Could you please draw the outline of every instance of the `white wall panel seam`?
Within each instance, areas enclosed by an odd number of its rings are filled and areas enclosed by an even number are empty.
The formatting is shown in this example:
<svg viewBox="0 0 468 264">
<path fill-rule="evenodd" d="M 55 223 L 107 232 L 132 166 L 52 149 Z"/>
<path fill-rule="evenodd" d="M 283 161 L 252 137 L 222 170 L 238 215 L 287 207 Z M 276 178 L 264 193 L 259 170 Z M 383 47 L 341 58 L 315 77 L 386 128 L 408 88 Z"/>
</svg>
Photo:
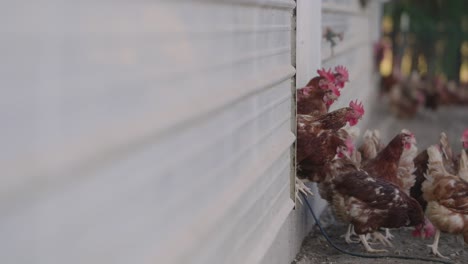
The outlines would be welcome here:
<svg viewBox="0 0 468 264">
<path fill-rule="evenodd" d="M 288 46 L 271 49 L 265 49 L 261 51 L 253 51 L 248 54 L 242 56 L 238 56 L 235 60 L 228 60 L 216 63 L 215 64 L 203 65 L 203 62 L 199 63 L 196 68 L 179 70 L 172 72 L 166 72 L 162 74 L 160 79 L 166 79 L 170 80 L 176 78 L 177 76 L 184 75 L 185 77 L 189 77 L 192 75 L 196 75 L 201 73 L 205 73 L 209 72 L 213 70 L 217 70 L 231 67 L 235 65 L 241 64 L 259 59 L 265 58 L 287 53 L 292 49 Z"/>
<path fill-rule="evenodd" d="M 199 2 L 210 2 L 227 4 L 236 5 L 247 5 L 254 6 L 267 7 L 285 9 L 291 9 L 295 7 L 295 2 L 292 0 L 233 0 L 199 0 Z M 187 1 L 191 1 L 189 0 L 184 0 Z"/>
<path fill-rule="evenodd" d="M 228 261 L 240 253 L 237 252 L 250 237 L 248 236 L 260 225 L 265 221 L 269 220 L 267 217 L 272 204 L 277 202 L 282 192 L 287 185 L 277 183 L 282 181 L 284 176 L 287 175 L 286 170 L 289 164 L 285 163 L 274 173 L 269 175 L 268 173 L 271 168 L 277 164 L 272 164 L 261 176 L 256 178 L 248 188 L 243 192 L 247 195 L 256 197 L 254 198 L 250 198 L 246 204 L 242 204 L 242 208 L 235 216 L 231 215 L 229 219 L 222 223 L 223 227 L 220 231 L 215 234 L 220 239 L 225 240 L 229 240 L 234 236 L 236 236 L 236 241 L 233 246 L 229 246 L 229 253 L 222 258 Z M 270 206 L 265 206 L 265 210 L 261 212 L 254 225 L 249 225 L 244 227 L 242 221 L 255 205 L 259 203 L 265 196 L 270 197 L 269 201 L 274 201 L 268 204 Z M 261 184 L 260 177 L 267 177 L 272 179 L 266 184 Z M 216 241 L 220 244 L 224 243 L 221 241 Z M 242 230 L 242 234 L 238 232 Z"/>
<path fill-rule="evenodd" d="M 22 184 L 24 192 L 14 188 L 9 188 L 8 193 L 2 193 L 2 201 L 11 200 L 10 196 L 16 197 L 18 194 L 22 195 L 26 192 L 34 192 L 39 188 L 41 182 L 46 179 L 51 180 L 51 177 L 57 180 L 64 181 L 72 176 L 63 172 L 66 170 L 82 174 L 89 170 L 93 170 L 117 159 L 126 153 L 142 146 L 150 139 L 158 139 L 158 133 L 152 134 L 150 127 L 156 125 L 146 120 L 159 120 L 156 118 L 142 117 L 141 122 L 126 125 L 127 129 L 130 133 L 118 135 L 121 129 L 109 129 L 116 133 L 108 134 L 108 130 L 93 136 L 94 140 L 90 139 L 85 139 L 80 142 L 74 142 L 73 146 L 68 146 L 67 150 L 62 149 L 52 150 L 48 150 L 44 156 L 52 161 L 48 163 L 48 168 L 39 168 L 31 166 L 23 166 L 23 164 L 28 162 L 28 158 L 22 158 L 16 162 L 9 163 L 9 167 L 3 168 L 11 175 L 35 175 L 33 182 L 29 176 L 26 181 L 31 183 L 26 185 Z M 228 95 L 224 90 L 220 93 L 204 99 L 216 103 L 210 104 L 199 102 L 195 103 L 182 112 L 183 116 L 194 118 L 185 121 L 181 121 L 163 130 L 168 133 L 173 129 L 183 129 L 176 125 L 191 126 L 206 119 L 208 114 L 213 111 L 222 109 L 243 98 L 248 95 L 261 91 L 284 81 L 294 75 L 295 71 L 291 66 L 287 66 L 284 70 L 277 70 L 274 75 L 272 72 L 267 72 L 263 82 L 256 80 L 251 81 L 250 83 L 259 83 L 253 86 L 240 84 L 226 89 L 232 92 Z M 65 150 L 71 158 L 72 163 L 63 162 L 54 164 L 52 159 L 50 157 L 56 155 L 61 155 Z M 236 88 L 240 87 L 254 87 L 252 88 L 244 88 L 244 92 L 236 93 Z M 208 112 L 198 113 L 192 109 L 199 110 L 204 107 Z M 41 175 L 48 175 L 48 177 L 38 176 Z M 69 177 L 62 177 L 65 175 L 69 175 Z M 102 141 L 107 138 L 107 142 Z M 33 157 L 35 159 L 43 157 Z M 284 71 L 287 67 L 288 71 Z M 87 150 L 84 146 L 88 146 Z M 259 76 L 260 80 L 263 78 Z"/>
<path fill-rule="evenodd" d="M 207 219 L 205 218 L 193 221 L 190 225 L 179 231 L 178 235 L 174 235 L 173 239 L 167 241 L 165 249 L 161 250 L 163 255 L 160 256 L 160 260 L 166 261 L 173 260 L 171 259 L 176 256 L 165 255 L 169 252 L 181 251 L 184 252 L 198 243 L 195 240 L 187 239 L 185 235 L 186 232 L 193 232 L 195 231 L 201 235 L 195 237 L 198 239 L 209 231 L 210 227 L 215 226 L 217 222 L 222 220 L 223 216 L 225 216 L 227 211 L 239 198 L 238 197 L 243 194 L 238 192 L 238 190 L 246 190 L 256 178 L 252 177 L 252 175 L 261 175 L 263 171 L 267 169 L 268 166 L 257 166 L 253 165 L 247 169 L 252 172 L 247 171 L 241 174 L 242 176 L 237 179 L 237 184 L 233 184 L 232 187 L 237 186 L 239 187 L 227 190 L 223 193 L 222 197 L 218 197 L 214 204 L 210 205 L 212 209 L 207 209 L 206 212 L 211 217 Z M 268 154 L 263 157 L 262 160 L 257 162 L 257 164 L 268 163 L 270 164 L 275 161 L 287 149 L 288 149 L 295 138 L 293 134 L 289 132 L 289 136 L 283 137 L 283 140 L 279 142 L 277 146 L 270 146 L 271 150 L 265 151 L 263 152 Z M 217 210 L 213 208 L 219 208 L 223 210 Z M 260 169 L 262 171 L 256 171 Z"/>
<path fill-rule="evenodd" d="M 265 233 L 262 239 L 258 244 L 259 250 L 252 250 L 248 255 L 244 263 L 260 263 L 260 261 L 265 255 L 266 250 L 271 246 L 276 238 L 278 233 L 291 211 L 294 207 L 294 203 L 291 199 L 287 199 L 287 200 L 283 202 L 283 206 L 270 223 L 268 228 L 269 232 L 265 232 Z M 259 254 L 260 251 L 264 254 Z M 290 191 L 284 190 L 285 191 L 289 192 Z"/>
<path fill-rule="evenodd" d="M 220 174 L 224 171 L 229 170 L 229 166 L 231 165 L 243 157 L 247 153 L 259 145 L 261 142 L 266 140 L 270 136 L 274 135 L 275 128 L 279 128 L 290 118 L 286 118 L 281 120 L 275 124 L 274 128 L 264 133 L 263 135 L 258 137 L 256 142 L 250 145 L 243 147 L 238 153 L 233 153 L 230 157 L 219 164 L 210 171 L 206 172 L 204 177 L 197 182 L 198 186 L 203 186 L 202 190 L 207 188 L 211 185 L 213 181 L 216 181 L 216 176 Z M 244 174 L 247 172 L 239 173 L 240 174 Z M 253 177 L 254 175 L 250 175 Z"/>
</svg>

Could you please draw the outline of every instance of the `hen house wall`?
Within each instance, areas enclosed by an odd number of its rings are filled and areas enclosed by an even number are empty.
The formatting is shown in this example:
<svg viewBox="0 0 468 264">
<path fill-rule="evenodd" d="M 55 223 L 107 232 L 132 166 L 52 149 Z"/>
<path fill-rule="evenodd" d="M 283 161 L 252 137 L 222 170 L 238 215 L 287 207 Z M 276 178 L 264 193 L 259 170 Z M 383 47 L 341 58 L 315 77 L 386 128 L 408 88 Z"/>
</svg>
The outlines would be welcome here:
<svg viewBox="0 0 468 264">
<path fill-rule="evenodd" d="M 0 160 L 4 172 L 0 180 L 0 255 L 4 263 L 288 263 L 293 258 L 312 223 L 303 206 L 292 211 L 294 205 L 290 197 L 291 146 L 294 140 L 292 130 L 291 84 L 295 71 L 292 64 L 295 45 L 291 43 L 294 0 L 191 1 L 75 2 L 46 0 L 39 3 L 10 1 L 1 9 L 0 26 L 3 48 L 0 53 L 5 62 L 0 67 L 3 94 L 0 105 L 2 128 L 1 139 L 3 149 Z M 307 65 L 297 63 L 298 86 L 320 66 L 320 1 L 298 0 L 297 5 L 311 15 L 308 23 L 301 24 L 310 45 L 297 46 L 297 53 L 306 52 Z"/>
<path fill-rule="evenodd" d="M 322 38 L 322 67 L 332 67 L 340 64 L 344 65 L 348 68 L 350 76 L 350 81 L 341 92 L 341 96 L 337 102 L 333 104 L 330 110 L 334 110 L 348 105 L 351 100 L 357 99 L 363 102 L 366 111 L 370 111 L 377 100 L 377 76 L 374 69 L 373 62 L 373 44 L 378 40 L 380 33 L 380 27 L 381 5 L 383 1 L 368 1 L 364 8 L 363 8 L 358 0 L 323 0 L 322 29 L 329 28 L 338 33 L 343 33 L 343 41 L 337 41 L 337 45 L 332 49 L 329 42 Z M 357 126 L 360 128 L 362 133 L 369 127 L 369 115 L 364 115 L 362 119 Z"/>
<path fill-rule="evenodd" d="M 3 173 L 0 179 L 0 255 L 3 263 L 116 263 L 258 263 L 270 246 L 294 206 L 290 196 L 291 146 L 295 139 L 292 130 L 291 80 L 296 71 L 291 64 L 291 25 L 294 0 L 196 1 L 46 1 L 17 1 L 6 2 L 0 11 L 1 55 L 3 62 L 0 67 L 2 93 L 0 111 L 2 153 L 0 160 Z"/>
<path fill-rule="evenodd" d="M 348 106 L 349 102 L 356 99 L 362 101 L 367 111 L 373 108 L 377 94 L 376 83 L 377 79 L 373 69 L 372 58 L 373 43 L 376 41 L 379 35 L 379 26 L 381 1 L 371 1 L 367 6 L 363 8 L 358 0 L 327 0 L 322 2 L 321 23 L 320 29 L 323 35 L 323 33 L 327 27 L 338 33 L 343 33 L 343 40 L 337 42 L 336 46 L 331 48 L 330 44 L 325 38 L 321 37 L 320 54 L 321 67 L 329 68 L 339 65 L 343 65 L 348 68 L 350 75 L 350 81 L 342 91 L 339 100 L 332 105 L 330 112 L 339 108 Z M 315 212 L 320 215 L 327 205 L 326 201 L 320 198 L 316 189 L 315 183 L 312 188 L 317 195 L 312 199 L 312 205 Z M 368 115 L 364 115 L 363 119 L 359 122 L 358 126 L 363 133 L 370 124 Z M 301 71 L 298 64 L 297 71 L 298 77 Z M 316 75 L 316 71 L 312 71 L 309 75 Z M 298 88 L 303 87 L 299 85 Z"/>
</svg>

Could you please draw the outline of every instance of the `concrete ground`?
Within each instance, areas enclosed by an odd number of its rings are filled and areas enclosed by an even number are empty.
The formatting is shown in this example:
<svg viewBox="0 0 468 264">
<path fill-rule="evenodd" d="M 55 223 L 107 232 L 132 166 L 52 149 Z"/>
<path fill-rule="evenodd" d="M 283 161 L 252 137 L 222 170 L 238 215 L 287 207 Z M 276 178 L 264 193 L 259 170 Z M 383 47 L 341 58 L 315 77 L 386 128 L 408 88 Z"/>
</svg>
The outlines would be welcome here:
<svg viewBox="0 0 468 264">
<path fill-rule="evenodd" d="M 369 128 L 376 128 L 380 130 L 384 142 L 388 142 L 393 137 L 404 128 L 408 129 L 415 134 L 418 144 L 418 149 L 422 150 L 433 144 L 437 143 L 441 132 L 445 132 L 451 142 L 452 147 L 455 152 L 459 153 L 461 147 L 460 140 L 461 135 L 464 129 L 468 128 L 468 106 L 447 106 L 439 107 L 436 112 L 426 109 L 421 109 L 416 115 L 414 119 L 402 120 L 396 118 L 389 113 L 385 104 L 377 104 L 372 111 L 367 111 L 370 115 Z M 366 128 L 361 128 L 363 134 Z"/>
<path fill-rule="evenodd" d="M 408 129 L 414 133 L 418 142 L 419 152 L 429 146 L 438 142 L 439 135 L 443 131 L 447 134 L 451 142 L 454 153 L 459 153 L 460 147 L 460 137 L 463 130 L 468 127 L 468 106 L 464 107 L 457 106 L 441 107 L 435 112 L 425 109 L 421 110 L 412 120 L 400 120 L 389 114 L 386 105 L 382 103 L 377 105 L 369 112 L 366 108 L 366 113 L 371 115 L 368 127 L 361 128 L 361 136 L 367 128 L 380 130 L 384 142 L 388 142 L 394 136 L 404 128 Z M 314 229 L 304 241 L 301 250 L 293 262 L 295 264 L 324 263 L 404 263 L 429 263 L 422 261 L 415 261 L 395 259 L 363 259 L 342 254 L 329 246 L 318 229 Z M 390 254 L 421 257 L 427 258 L 431 256 L 426 245 L 430 244 L 433 240 L 420 240 L 412 237 L 409 230 L 400 229 L 391 232 L 395 235 L 393 242 L 396 247 L 389 249 Z M 330 211 L 326 209 L 321 218 L 332 240 L 344 248 L 350 251 L 364 253 L 363 246 L 359 244 L 347 245 L 340 235 L 345 233 L 346 227 L 343 223 L 337 222 Z M 450 257 L 454 263 L 468 263 L 468 249 L 464 247 L 462 242 L 451 235 L 443 234 L 440 243 L 440 252 Z M 376 248 L 381 248 L 379 244 Z"/>
</svg>

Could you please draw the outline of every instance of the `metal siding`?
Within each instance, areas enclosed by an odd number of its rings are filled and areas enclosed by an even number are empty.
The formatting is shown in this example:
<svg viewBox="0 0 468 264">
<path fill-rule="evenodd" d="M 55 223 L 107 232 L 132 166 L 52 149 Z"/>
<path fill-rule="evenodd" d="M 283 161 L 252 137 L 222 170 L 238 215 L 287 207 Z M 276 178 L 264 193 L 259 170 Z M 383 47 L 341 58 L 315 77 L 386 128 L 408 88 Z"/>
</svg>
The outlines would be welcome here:
<svg viewBox="0 0 468 264">
<path fill-rule="evenodd" d="M 358 0 L 324 0 L 322 12 L 322 31 L 327 27 L 338 33 L 344 33 L 343 41 L 339 41 L 332 51 L 329 43 L 322 39 L 322 63 L 323 67 L 333 67 L 340 64 L 348 68 L 350 76 L 350 81 L 342 91 L 341 98 L 332 106 L 331 110 L 349 105 L 349 101 L 357 99 L 363 102 L 365 109 L 370 109 L 372 102 L 371 98 L 375 95 L 374 83 L 370 73 L 372 72 L 372 44 L 371 33 L 379 29 L 371 25 L 376 25 L 375 21 L 371 21 L 370 15 L 380 7 L 371 3 L 365 9 L 361 8 L 360 4 Z M 362 128 L 367 126 L 367 117 L 365 114 L 363 120 L 359 123 L 358 127 Z"/>
<path fill-rule="evenodd" d="M 291 129 L 291 77 L 296 73 L 291 64 L 291 16 L 295 1 L 283 0 L 213 1 L 106 2 L 51 1 L 47 4 L 11 2 L 0 11 L 1 55 L 7 63 L 0 65 L 0 81 L 5 92 L 0 99 L 0 122 L 4 123 L 0 138 L 3 148 L 0 163 L 4 171 L 0 186 L 0 257 L 6 263 L 254 263 L 262 258 L 293 205 L 289 195 L 290 147 L 294 139 Z"/>
</svg>

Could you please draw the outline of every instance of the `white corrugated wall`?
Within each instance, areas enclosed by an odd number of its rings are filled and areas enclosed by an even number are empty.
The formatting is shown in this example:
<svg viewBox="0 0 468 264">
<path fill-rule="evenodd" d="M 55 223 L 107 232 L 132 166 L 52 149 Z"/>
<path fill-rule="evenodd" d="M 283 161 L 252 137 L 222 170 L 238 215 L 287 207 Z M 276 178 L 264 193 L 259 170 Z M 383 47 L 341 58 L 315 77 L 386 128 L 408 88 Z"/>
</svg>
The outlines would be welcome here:
<svg viewBox="0 0 468 264">
<path fill-rule="evenodd" d="M 26 0 L 3 3 L 0 12 L 0 82 L 2 93 L 0 100 L 1 143 L 0 162 L 0 263 L 68 263 L 289 263 L 295 255 L 312 222 L 302 206 L 295 209 L 290 193 L 291 163 L 291 147 L 294 141 L 293 89 L 303 86 L 323 61 L 324 65 L 346 64 L 350 68 L 353 85 L 365 85 L 368 80 L 362 76 L 369 66 L 358 66 L 358 56 L 365 56 L 367 46 L 351 42 L 330 56 L 320 42 L 322 23 L 327 23 L 328 13 L 342 12 L 329 5 L 318 0 L 297 0 L 297 13 L 294 0 L 214 0 L 116 1 Z M 356 16 L 356 25 L 363 26 L 365 13 L 345 11 L 345 15 Z M 318 199 L 313 199 L 316 207 L 324 208 Z"/>
<path fill-rule="evenodd" d="M 295 69 L 292 65 L 292 18 L 295 2 L 291 0 L 193 1 L 49 1 L 12 1 L 3 3 L 0 12 L 1 56 L 0 81 L 3 93 L 0 99 L 1 144 L 0 215 L 0 258 L 3 263 L 255 263 L 261 260 L 293 207 L 293 201 L 290 197 L 290 147 L 294 141 L 291 98 Z"/>
<path fill-rule="evenodd" d="M 323 0 L 322 7 L 322 30 L 329 28 L 336 33 L 343 33 L 343 41 L 337 41 L 337 45 L 332 49 L 330 44 L 323 37 L 321 43 L 321 58 L 323 67 L 333 67 L 340 64 L 344 65 L 348 68 L 350 76 L 350 81 L 342 91 L 342 94 L 338 101 L 332 106 L 332 110 L 348 105 L 350 100 L 358 99 L 362 101 L 366 110 L 371 109 L 376 92 L 374 77 L 371 73 L 373 72 L 372 55 L 373 57 L 373 44 L 377 40 L 379 29 L 379 23 L 380 5 L 383 0 L 370 1 L 348 0 Z M 367 125 L 367 115 L 364 115 L 363 119 L 358 126 L 364 129 Z M 360 2 L 367 2 L 363 7 Z"/>
</svg>

